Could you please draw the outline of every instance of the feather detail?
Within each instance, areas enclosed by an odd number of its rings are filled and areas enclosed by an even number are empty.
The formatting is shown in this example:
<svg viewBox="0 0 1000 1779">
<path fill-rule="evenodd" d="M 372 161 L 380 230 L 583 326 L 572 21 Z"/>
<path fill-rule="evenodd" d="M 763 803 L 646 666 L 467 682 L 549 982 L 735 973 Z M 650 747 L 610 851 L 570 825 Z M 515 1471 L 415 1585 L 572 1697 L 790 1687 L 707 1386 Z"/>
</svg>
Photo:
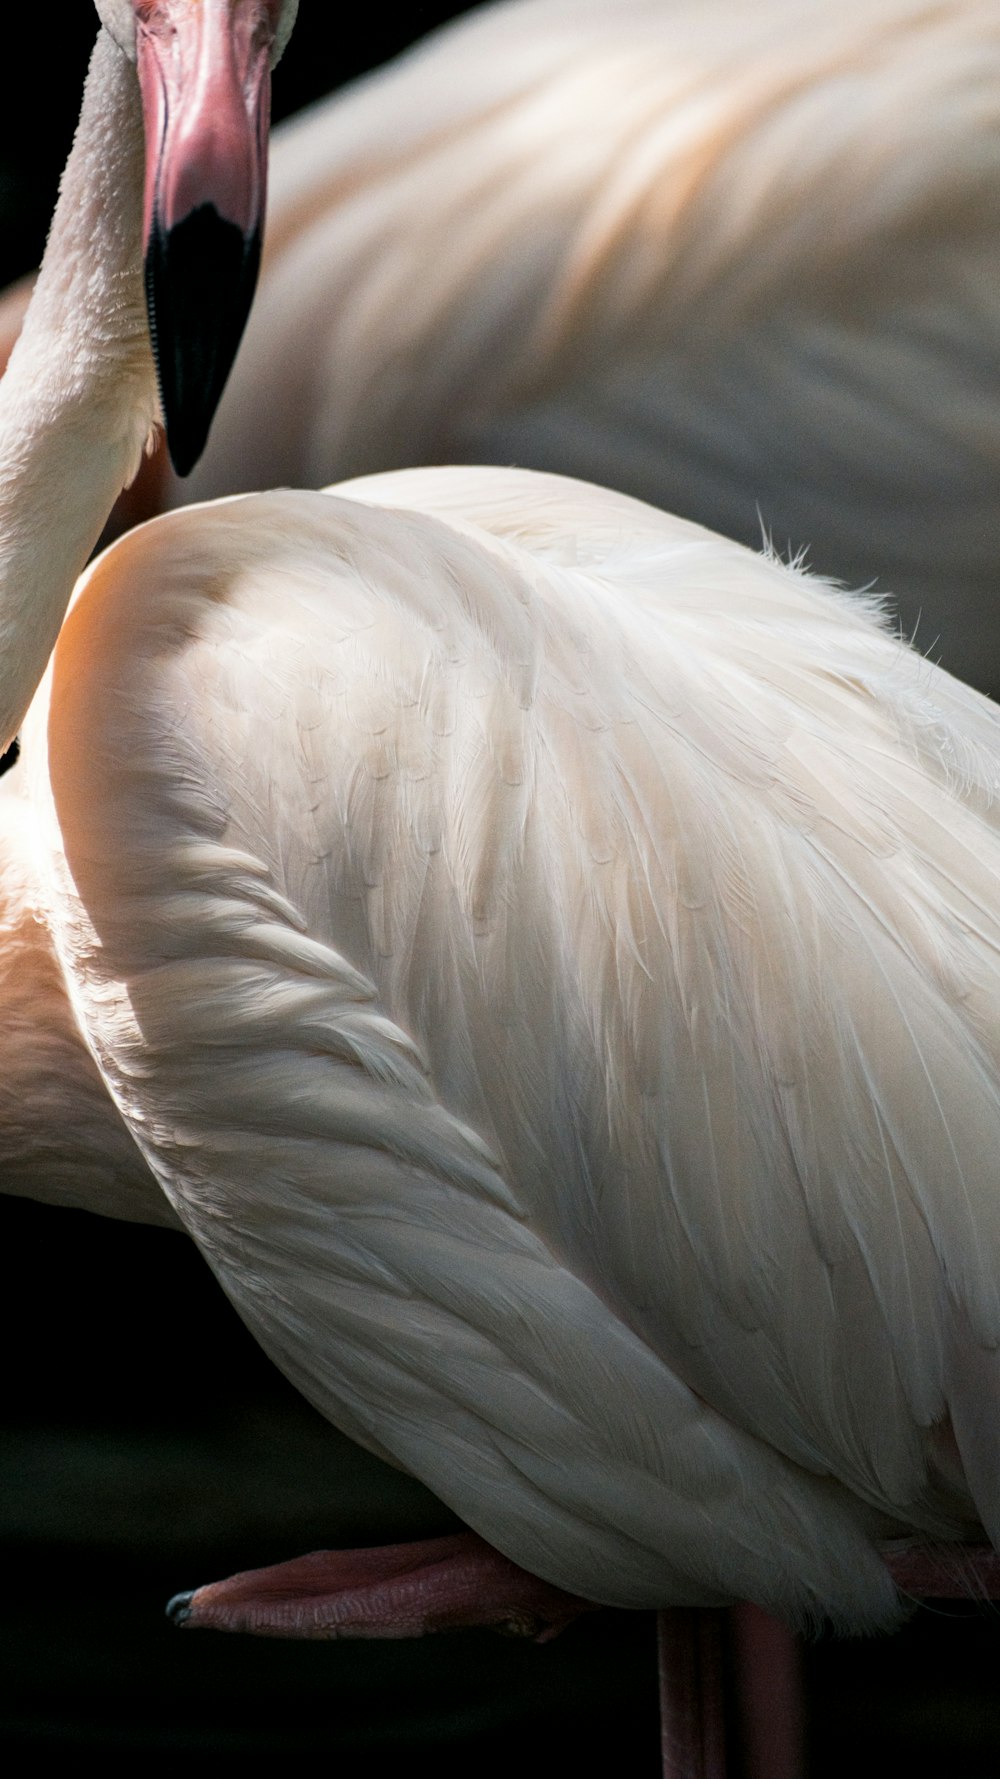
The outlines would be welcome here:
<svg viewBox="0 0 1000 1779">
<path fill-rule="evenodd" d="M 29 749 L 49 815 L 48 899 L 63 965 L 105 1080 L 150 1169 L 262 1344 L 308 1397 L 345 1430 L 414 1471 L 506 1554 L 556 1584 L 620 1605 L 753 1598 L 799 1623 L 888 1624 L 898 1608 L 871 1538 L 879 1527 L 953 1535 L 995 1512 L 991 1470 L 968 1421 L 1000 1334 L 997 1038 L 1000 716 L 901 646 L 868 603 L 621 496 L 526 472 L 454 470 L 380 477 L 325 494 L 255 496 L 177 515 L 131 535 L 94 566 L 59 642 L 51 702 Z M 966 1472 L 942 1454 L 949 1413 Z"/>
<path fill-rule="evenodd" d="M 994 376 L 1000 345 L 1000 46 L 994 0 L 841 0 L 835 9 L 789 0 L 742 8 L 711 0 L 520 0 L 477 9 L 382 72 L 288 123 L 275 134 L 268 240 L 256 308 L 195 489 L 199 497 L 278 485 L 308 486 L 388 467 L 470 461 L 557 470 L 633 493 L 752 544 L 765 532 L 822 571 L 877 586 L 922 647 L 986 690 L 1000 686 L 1000 633 L 991 622 L 1000 545 L 996 496 L 1000 435 Z"/>
</svg>

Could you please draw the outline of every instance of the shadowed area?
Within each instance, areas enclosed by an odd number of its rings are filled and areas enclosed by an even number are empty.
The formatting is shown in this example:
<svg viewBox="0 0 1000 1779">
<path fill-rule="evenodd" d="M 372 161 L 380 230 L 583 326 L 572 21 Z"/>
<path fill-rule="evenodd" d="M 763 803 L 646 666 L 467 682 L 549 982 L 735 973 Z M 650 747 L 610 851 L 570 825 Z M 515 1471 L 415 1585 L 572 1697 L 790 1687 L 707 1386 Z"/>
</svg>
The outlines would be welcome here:
<svg viewBox="0 0 1000 1779">
<path fill-rule="evenodd" d="M 456 1523 L 423 1489 L 343 1440 L 302 1402 L 263 1358 L 185 1238 L 21 1201 L 0 1200 L 0 1249 L 6 1262 L 0 1321 L 7 1355 L 5 1433 L 0 1449 L 0 1749 L 276 1755 L 321 1753 L 364 1762 L 366 1773 L 395 1773 L 401 1756 L 423 1754 L 440 1774 L 518 1767 L 539 1774 L 552 1759 L 614 1762 L 637 1779 L 659 1772 L 652 1615 L 596 1612 L 546 1646 L 470 1631 L 420 1642 L 311 1644 L 178 1632 L 165 1620 L 165 1602 L 175 1590 L 320 1546 L 436 1535 Z M 896 1638 L 813 1645 L 805 1654 L 811 1757 L 808 1779 L 834 1779 L 848 1764 L 911 1760 L 919 1771 L 936 1762 L 968 1779 L 993 1779 L 1000 1756 L 1000 1716 L 995 1703 L 1000 1617 L 993 1609 L 930 1604 Z"/>
<path fill-rule="evenodd" d="M 427 1754 L 441 1774 L 489 1759 L 624 1758 L 637 1776 L 658 1772 L 654 1635 L 651 1614 L 598 1613 L 547 1646 L 469 1631 L 420 1642 L 307 1644 L 179 1632 L 164 1617 L 169 1594 L 220 1575 L 322 1546 L 433 1536 L 458 1523 L 424 1490 L 339 1437 L 284 1383 L 243 1329 L 191 1245 L 182 1237 L 19 1201 L 0 1200 L 0 1235 L 8 1279 L 0 1310 L 10 1363 L 0 1469 L 0 1555 L 5 1583 L 0 1602 L 0 1748 L 60 1749 L 364 1756 L 366 1771 L 390 1772 L 403 1752 Z"/>
</svg>

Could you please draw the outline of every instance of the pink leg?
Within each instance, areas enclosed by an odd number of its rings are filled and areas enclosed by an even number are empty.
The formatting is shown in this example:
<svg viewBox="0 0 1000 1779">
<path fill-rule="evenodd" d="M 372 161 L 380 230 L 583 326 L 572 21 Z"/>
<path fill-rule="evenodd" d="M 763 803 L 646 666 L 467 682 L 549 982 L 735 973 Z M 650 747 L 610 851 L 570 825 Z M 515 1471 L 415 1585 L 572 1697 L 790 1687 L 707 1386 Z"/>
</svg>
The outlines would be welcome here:
<svg viewBox="0 0 1000 1779">
<path fill-rule="evenodd" d="M 805 1763 L 805 1711 L 799 1645 L 790 1630 L 757 1607 L 745 1602 L 731 1611 L 732 1653 L 742 1768 L 746 1779 L 800 1779 Z M 719 1615 L 706 1612 L 661 1614 L 661 1720 L 663 1725 L 664 1779 L 713 1779 L 724 1774 L 722 1688 L 714 1662 L 705 1662 L 698 1653 L 704 1639 L 718 1634 L 705 1626 Z M 1000 1555 L 989 1547 L 949 1545 L 919 1547 L 902 1545 L 885 1549 L 886 1563 L 901 1590 L 915 1597 L 1000 1599 Z M 662 1628 L 666 1620 L 686 1621 L 687 1627 L 674 1626 L 665 1642 Z"/>
<path fill-rule="evenodd" d="M 726 1779 L 723 1673 L 723 1613 L 706 1609 L 674 1608 L 661 1611 L 657 1617 L 658 1631 L 662 1761 L 664 1779 Z"/>
<path fill-rule="evenodd" d="M 403 1638 L 467 1626 L 491 1627 L 544 1643 L 592 1605 L 527 1574 L 471 1532 L 437 1539 L 357 1551 L 319 1551 L 272 1567 L 246 1572 L 174 1597 L 166 1611 L 176 1624 L 190 1628 L 208 1628 L 290 1638 Z"/>
<path fill-rule="evenodd" d="M 167 1609 L 177 1624 L 287 1637 L 405 1637 L 464 1626 L 487 1626 L 546 1641 L 593 1605 L 527 1575 L 471 1532 L 431 1541 L 350 1552 L 319 1552 L 176 1596 Z M 723 1613 L 679 1608 L 658 1613 L 661 1740 L 664 1779 L 726 1779 Z M 746 1779 L 798 1779 L 804 1762 L 804 1713 L 799 1655 L 793 1634 L 754 1605 L 740 1605 L 731 1614 L 736 1701 Z M 984 1546 L 899 1547 L 886 1548 L 886 1563 L 901 1589 L 917 1597 L 1000 1598 L 1000 1555 Z"/>
<path fill-rule="evenodd" d="M 744 1779 L 800 1779 L 805 1769 L 805 1709 L 800 1645 L 794 1634 L 781 1622 L 751 1603 L 740 1603 L 730 1613 L 737 1713 Z"/>
</svg>

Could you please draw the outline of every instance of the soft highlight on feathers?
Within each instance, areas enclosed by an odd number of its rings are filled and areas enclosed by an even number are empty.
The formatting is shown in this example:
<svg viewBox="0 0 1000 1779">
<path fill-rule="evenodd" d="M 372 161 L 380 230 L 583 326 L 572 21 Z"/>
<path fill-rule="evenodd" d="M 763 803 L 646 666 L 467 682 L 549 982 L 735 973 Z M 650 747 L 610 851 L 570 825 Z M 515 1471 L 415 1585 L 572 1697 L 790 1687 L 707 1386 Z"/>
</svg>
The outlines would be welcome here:
<svg viewBox="0 0 1000 1779">
<path fill-rule="evenodd" d="M 873 1629 L 899 1611 L 872 1538 L 909 1531 L 954 1538 L 996 1518 L 995 1474 L 978 1448 L 984 1381 L 997 1337 L 998 940 L 1000 719 L 990 705 L 902 646 L 864 602 L 623 496 L 526 471 L 437 470 L 376 477 L 322 494 L 261 495 L 177 514 L 132 534 L 93 567 L 59 640 L 50 700 L 28 739 L 36 803 L 46 804 L 53 933 L 101 1072 L 150 1169 L 262 1344 L 306 1395 L 346 1432 L 413 1471 L 521 1566 L 588 1597 L 630 1606 L 753 1597 L 791 1620 Z M 948 1457 L 948 1425 L 972 1460 L 964 1478 Z"/>
<path fill-rule="evenodd" d="M 72 585 L 116 484 L 134 467 L 155 401 L 136 253 L 141 197 L 136 79 L 118 47 L 101 34 L 36 300 L 0 391 L 0 606 L 7 722 L 29 702 L 51 637 L 59 638 L 27 724 L 17 789 L 0 794 L 3 984 L 18 1087 L 0 1157 L 16 1189 L 183 1225 L 270 1356 L 343 1431 L 420 1477 L 490 1542 L 529 1571 L 587 1598 L 631 1607 L 753 1599 L 796 1624 L 867 1630 L 896 1624 L 903 1608 L 879 1551 L 885 1537 L 1000 1538 L 998 1434 L 1000 1034 L 1000 713 L 901 642 L 874 602 L 620 494 L 552 475 L 507 469 L 409 469 L 314 492 L 257 494 L 173 513 L 125 537 Z M 604 7 L 525 3 L 488 18 L 601 21 Z M 55 1074 L 68 1082 L 64 1127 L 49 1131 Z M 921 13 L 929 30 L 977 10 L 946 6 Z M 854 14 L 815 12 L 837 44 Z M 44 1025 L 28 1030 L 36 983 Z"/>
</svg>

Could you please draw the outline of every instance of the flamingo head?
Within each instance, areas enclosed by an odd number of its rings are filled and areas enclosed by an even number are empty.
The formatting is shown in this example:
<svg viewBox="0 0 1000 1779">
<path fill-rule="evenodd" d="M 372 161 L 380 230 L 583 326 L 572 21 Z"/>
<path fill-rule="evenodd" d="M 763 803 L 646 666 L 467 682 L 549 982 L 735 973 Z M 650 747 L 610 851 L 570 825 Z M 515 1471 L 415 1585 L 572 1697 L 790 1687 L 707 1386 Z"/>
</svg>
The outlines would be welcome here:
<svg viewBox="0 0 1000 1779">
<path fill-rule="evenodd" d="M 241 338 L 257 281 L 265 204 L 267 139 L 270 110 L 270 71 L 290 36 L 299 0 L 96 0 L 103 25 L 138 68 L 146 144 L 144 231 L 147 305 L 169 451 L 177 474 L 186 475 L 198 461 Z"/>
</svg>

